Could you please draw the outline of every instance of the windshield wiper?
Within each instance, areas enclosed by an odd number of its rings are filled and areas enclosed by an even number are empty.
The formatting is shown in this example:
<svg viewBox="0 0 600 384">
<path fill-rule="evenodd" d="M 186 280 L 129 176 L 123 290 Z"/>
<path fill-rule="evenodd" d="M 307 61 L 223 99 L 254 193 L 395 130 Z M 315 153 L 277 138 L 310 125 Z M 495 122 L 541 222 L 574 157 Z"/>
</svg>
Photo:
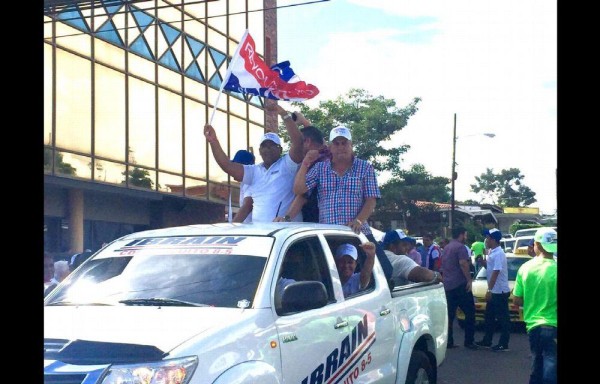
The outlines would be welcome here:
<svg viewBox="0 0 600 384">
<path fill-rule="evenodd" d="M 48 306 L 109 306 L 114 304 L 95 302 L 76 302 L 68 301 L 62 300 L 64 301 L 60 301 L 52 302 L 45 305 Z"/>
<path fill-rule="evenodd" d="M 153 306 L 187 306 L 202 307 L 206 307 L 209 305 L 184 301 L 175 299 L 165 298 L 139 298 L 137 299 L 129 299 L 121 300 L 118 302 L 127 305 Z"/>
</svg>

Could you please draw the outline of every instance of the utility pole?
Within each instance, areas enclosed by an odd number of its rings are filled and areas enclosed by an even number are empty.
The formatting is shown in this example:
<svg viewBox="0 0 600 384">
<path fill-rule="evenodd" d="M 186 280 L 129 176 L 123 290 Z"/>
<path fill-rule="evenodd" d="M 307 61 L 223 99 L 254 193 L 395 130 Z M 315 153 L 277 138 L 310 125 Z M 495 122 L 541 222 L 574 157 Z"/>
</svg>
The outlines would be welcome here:
<svg viewBox="0 0 600 384">
<path fill-rule="evenodd" d="M 454 115 L 453 140 L 452 160 L 451 187 L 451 209 L 449 215 L 449 227 L 451 235 L 454 226 L 455 206 L 455 181 L 457 177 L 455 170 L 456 162 L 456 139 L 457 141 L 456 132 L 456 112 Z"/>
</svg>

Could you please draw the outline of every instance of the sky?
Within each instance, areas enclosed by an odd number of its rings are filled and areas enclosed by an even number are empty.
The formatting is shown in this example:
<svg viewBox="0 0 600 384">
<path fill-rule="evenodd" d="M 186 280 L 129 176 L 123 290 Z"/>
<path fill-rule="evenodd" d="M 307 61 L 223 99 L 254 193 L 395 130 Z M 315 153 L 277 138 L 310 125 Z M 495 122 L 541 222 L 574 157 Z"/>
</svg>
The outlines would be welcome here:
<svg viewBox="0 0 600 384">
<path fill-rule="evenodd" d="M 498 174 L 502 169 L 518 168 L 525 177 L 522 182 L 536 193 L 537 202 L 531 205 L 545 214 L 554 214 L 556 209 L 557 127 L 557 0 L 331 0 L 322 2 L 278 9 L 278 61 L 288 60 L 300 79 L 318 87 L 321 94 L 305 103 L 312 107 L 345 94 L 352 88 L 363 88 L 373 95 L 395 100 L 397 107 L 404 107 L 417 97 L 421 98 L 417 112 L 403 129 L 394 135 L 392 144 L 412 146 L 402 158 L 401 169 L 409 169 L 412 164 L 421 163 L 432 176 L 451 177 L 454 116 L 457 130 L 455 196 L 457 201 L 480 198 L 469 188 L 488 167 Z M 310 0 L 278 0 L 278 6 L 306 3 Z M 483 133 L 493 133 L 496 137 L 490 138 Z"/>
</svg>

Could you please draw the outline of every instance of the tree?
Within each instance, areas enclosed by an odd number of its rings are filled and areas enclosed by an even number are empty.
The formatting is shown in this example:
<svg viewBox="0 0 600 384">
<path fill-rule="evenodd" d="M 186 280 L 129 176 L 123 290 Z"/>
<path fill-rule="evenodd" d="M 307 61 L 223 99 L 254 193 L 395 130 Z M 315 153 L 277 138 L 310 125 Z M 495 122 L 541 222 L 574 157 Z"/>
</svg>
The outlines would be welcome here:
<svg viewBox="0 0 600 384">
<path fill-rule="evenodd" d="M 150 174 L 148 170 L 143 169 L 136 167 L 134 167 L 129 174 L 129 184 L 134 186 L 146 188 L 153 189 L 154 183 L 150 177 Z M 123 176 L 126 176 L 126 171 L 122 172 Z M 125 184 L 126 180 L 121 183 Z"/>
<path fill-rule="evenodd" d="M 470 185 L 472 191 L 483 196 L 479 202 L 483 202 L 486 200 L 490 201 L 494 204 L 506 207 L 524 207 L 536 202 L 535 195 L 537 194 L 521 182 L 525 177 L 518 168 L 503 169 L 500 173 L 496 174 L 492 169 L 487 168 L 485 173 L 478 177 L 475 177 L 477 183 Z"/>
<path fill-rule="evenodd" d="M 71 164 L 64 162 L 63 154 L 57 151 L 54 151 L 54 160 L 56 172 L 67 175 L 76 175 L 76 169 Z M 52 155 L 53 151 L 49 148 L 44 148 L 44 170 L 51 170 L 52 164 Z"/>
<path fill-rule="evenodd" d="M 417 105 L 421 99 L 415 97 L 410 104 L 403 108 L 397 107 L 394 99 L 387 99 L 382 96 L 374 97 L 364 90 L 358 89 L 351 89 L 347 94 L 334 100 L 322 101 L 317 108 L 311 109 L 306 105 L 301 103 L 293 103 L 311 123 L 320 129 L 327 139 L 331 129 L 339 125 L 346 125 L 351 131 L 354 150 L 357 157 L 371 162 L 376 171 L 389 171 L 397 175 L 400 171 L 401 156 L 411 147 L 407 145 L 395 146 L 389 149 L 383 148 L 382 143 L 390 140 L 392 135 L 401 130 L 407 125 L 409 118 L 417 112 Z"/>
<path fill-rule="evenodd" d="M 450 198 L 450 191 L 448 185 L 450 181 L 449 178 L 434 176 L 427 172 L 423 164 L 415 164 L 408 170 L 399 170 L 396 175 L 380 187 L 382 196 L 377 205 L 377 210 L 388 211 L 404 211 L 409 210 L 413 212 L 419 211 L 413 203 L 417 200 L 422 200 L 432 202 L 448 202 Z"/>
</svg>

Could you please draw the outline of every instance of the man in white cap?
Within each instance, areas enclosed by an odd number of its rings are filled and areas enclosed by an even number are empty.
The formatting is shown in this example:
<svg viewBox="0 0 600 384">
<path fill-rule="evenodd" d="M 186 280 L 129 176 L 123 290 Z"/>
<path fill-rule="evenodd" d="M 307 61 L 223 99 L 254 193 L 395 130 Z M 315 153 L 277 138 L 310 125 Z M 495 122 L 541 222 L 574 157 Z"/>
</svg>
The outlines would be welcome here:
<svg viewBox="0 0 600 384">
<path fill-rule="evenodd" d="M 303 160 L 303 136 L 289 113 L 282 108 L 278 108 L 278 112 L 284 120 L 290 140 L 290 149 L 288 153 L 282 156 L 281 138 L 274 132 L 266 132 L 260 140 L 259 152 L 263 162 L 259 164 L 244 165 L 231 161 L 222 148 L 213 127 L 209 124 L 205 125 L 204 134 L 211 147 L 213 155 L 220 168 L 237 181 L 240 181 L 250 186 L 250 194 L 253 200 L 252 215 L 253 222 L 270 222 L 282 212 L 287 211 L 295 196 L 292 190 L 295 175 L 298 169 L 298 164 Z M 300 213 L 290 221 L 303 221 Z"/>
<path fill-rule="evenodd" d="M 320 223 L 330 224 L 347 225 L 356 233 L 362 232 L 370 242 L 376 243 L 367 220 L 375 209 L 376 199 L 381 197 L 374 168 L 369 162 L 357 158 L 354 154 L 352 144 L 352 136 L 350 130 L 344 126 L 339 126 L 332 129 L 329 136 L 329 147 L 332 159 L 316 162 L 320 155 L 319 151 L 311 150 L 307 152 L 296 175 L 294 183 L 294 192 L 297 196 L 312 191 L 317 193 Z M 392 267 L 380 244 L 377 248 L 377 256 L 388 280 L 392 276 Z"/>
<path fill-rule="evenodd" d="M 367 255 L 359 273 L 355 271 L 357 264 L 358 255 L 356 247 L 350 243 L 345 243 L 338 246 L 335 253 L 335 259 L 336 265 L 342 286 L 344 297 L 351 295 L 365 288 L 369 285 L 372 271 L 374 265 L 375 249 L 375 244 L 370 242 L 359 245 Z"/>
<path fill-rule="evenodd" d="M 557 263 L 553 257 L 557 250 L 557 232 L 551 228 L 541 228 L 534 234 L 534 251 L 536 256 L 522 265 L 518 270 L 513 292 L 514 304 L 523 307 L 523 315 L 529 339 L 531 353 L 533 360 L 531 367 L 530 379 L 529 383 L 557 383 L 556 367 L 557 361 Z"/>
</svg>

